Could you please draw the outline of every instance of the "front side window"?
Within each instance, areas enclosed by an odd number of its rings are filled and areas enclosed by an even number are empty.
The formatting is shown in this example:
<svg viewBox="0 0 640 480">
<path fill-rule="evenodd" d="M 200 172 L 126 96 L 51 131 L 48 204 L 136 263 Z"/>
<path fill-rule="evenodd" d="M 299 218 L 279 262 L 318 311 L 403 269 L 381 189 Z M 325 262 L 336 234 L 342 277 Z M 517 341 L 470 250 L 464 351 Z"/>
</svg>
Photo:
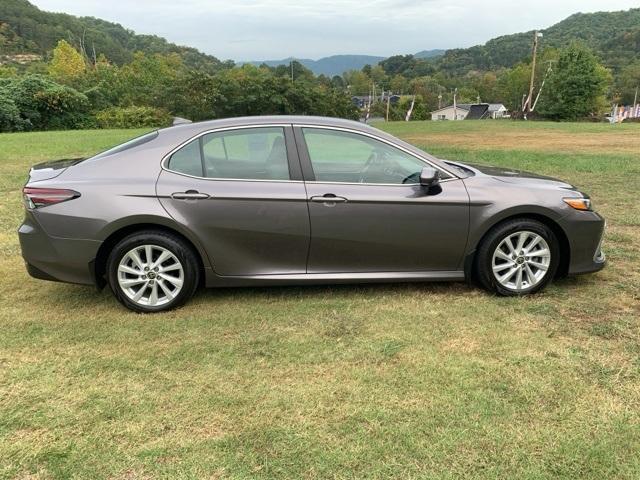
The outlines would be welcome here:
<svg viewBox="0 0 640 480">
<path fill-rule="evenodd" d="M 286 180 L 290 179 L 284 131 L 283 127 L 258 127 L 209 133 L 193 141 L 174 153 L 169 160 L 169 169 L 181 173 L 209 178 L 224 179 L 268 180 Z"/>
<path fill-rule="evenodd" d="M 303 128 L 303 131 L 316 181 L 351 183 L 384 184 L 412 184 L 419 183 L 420 172 L 427 164 L 419 159 L 381 141 L 359 134 L 334 130 L 311 128 Z"/>
</svg>

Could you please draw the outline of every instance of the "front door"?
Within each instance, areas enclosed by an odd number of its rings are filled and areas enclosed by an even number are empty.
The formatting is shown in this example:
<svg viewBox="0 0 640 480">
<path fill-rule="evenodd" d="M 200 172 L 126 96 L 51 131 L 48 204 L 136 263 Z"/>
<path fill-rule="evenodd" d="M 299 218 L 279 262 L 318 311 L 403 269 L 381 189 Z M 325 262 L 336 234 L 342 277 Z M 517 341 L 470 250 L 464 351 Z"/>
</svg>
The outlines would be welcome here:
<svg viewBox="0 0 640 480">
<path fill-rule="evenodd" d="M 469 199 L 463 181 L 442 170 L 443 179 L 439 188 L 428 191 L 419 184 L 419 175 L 423 167 L 428 165 L 424 160 L 375 137 L 352 131 L 314 127 L 296 127 L 296 137 L 305 173 L 312 236 L 307 269 L 309 273 L 388 272 L 433 271 L 455 271 L 460 269 L 467 238 L 469 218 Z"/>
<path fill-rule="evenodd" d="M 157 183 L 157 193 L 163 206 L 174 219 L 192 231 L 204 246 L 217 275 L 234 276 L 305 273 L 310 231 L 305 189 L 290 126 L 262 126 L 217 131 L 201 135 L 174 152 L 167 160 Z"/>
</svg>

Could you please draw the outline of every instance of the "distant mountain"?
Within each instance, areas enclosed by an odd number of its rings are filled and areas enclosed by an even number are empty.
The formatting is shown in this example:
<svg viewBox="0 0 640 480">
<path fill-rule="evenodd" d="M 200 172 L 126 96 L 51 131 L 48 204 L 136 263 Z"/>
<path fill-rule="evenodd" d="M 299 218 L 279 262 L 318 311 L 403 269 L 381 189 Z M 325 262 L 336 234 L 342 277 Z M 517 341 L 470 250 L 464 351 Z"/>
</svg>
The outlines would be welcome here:
<svg viewBox="0 0 640 480">
<path fill-rule="evenodd" d="M 640 7 L 626 11 L 592 13 L 588 14 L 581 13 L 575 14 L 548 28 L 541 31 L 544 35 L 540 43 L 542 49 L 549 47 L 560 48 L 575 40 L 581 41 L 598 54 L 605 65 L 616 70 L 635 60 L 640 60 Z M 510 67 L 521 61 L 530 58 L 533 32 L 527 32 L 498 37 L 489 41 L 485 44 L 464 49 L 447 50 L 445 54 L 436 61 L 436 67 L 452 75 L 462 75 L 472 70 L 491 70 L 503 67 Z"/>
<path fill-rule="evenodd" d="M 88 55 L 93 55 L 94 48 L 97 55 L 103 54 L 111 61 L 117 64 L 130 62 L 135 51 L 142 51 L 146 53 L 179 53 L 187 65 L 211 71 L 222 67 L 223 63 L 215 57 L 201 52 L 194 48 L 176 45 L 156 35 L 138 35 L 118 24 L 91 17 L 78 17 L 62 13 L 54 13 L 42 11 L 26 0 L 0 0 L 0 55 L 6 60 L 18 55 L 31 54 L 35 56 L 48 54 L 62 38 L 74 44 L 77 48 L 83 45 Z"/>
<path fill-rule="evenodd" d="M 273 67 L 280 65 L 288 65 L 293 59 L 308 68 L 317 75 L 323 74 L 327 76 L 341 75 L 345 72 L 351 70 L 360 70 L 366 65 L 375 65 L 388 57 L 364 55 L 334 55 L 332 56 L 324 57 L 317 60 L 296 58 L 290 57 L 280 60 L 251 61 L 238 63 L 249 63 L 257 66 L 264 64 Z M 443 55 L 446 50 L 438 49 L 432 50 L 424 50 L 417 53 L 414 56 L 421 59 L 432 59 Z"/>
<path fill-rule="evenodd" d="M 419 52 L 415 54 L 414 55 L 415 58 L 424 59 L 429 59 L 439 57 L 445 54 L 446 50 L 442 49 L 434 49 L 430 50 L 424 50 Z"/>
<path fill-rule="evenodd" d="M 274 67 L 280 65 L 288 65 L 291 60 L 295 60 L 308 68 L 317 75 L 323 74 L 327 76 L 342 75 L 345 71 L 352 70 L 359 70 L 366 65 L 375 65 L 387 57 L 363 55 L 333 55 L 335 56 L 324 57 L 317 60 L 293 58 L 291 57 L 280 60 L 257 61 L 241 62 L 239 63 L 249 63 L 255 65 L 265 64 Z"/>
</svg>

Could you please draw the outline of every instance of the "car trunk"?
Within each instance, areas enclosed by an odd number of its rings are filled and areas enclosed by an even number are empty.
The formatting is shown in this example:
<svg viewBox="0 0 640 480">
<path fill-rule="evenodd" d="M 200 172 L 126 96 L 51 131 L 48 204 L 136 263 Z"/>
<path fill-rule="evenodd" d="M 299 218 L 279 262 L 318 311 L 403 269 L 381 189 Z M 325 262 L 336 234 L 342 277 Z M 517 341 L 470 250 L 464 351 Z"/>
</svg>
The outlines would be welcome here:
<svg viewBox="0 0 640 480">
<path fill-rule="evenodd" d="M 28 184 L 45 180 L 49 180 L 57 177 L 68 168 L 84 160 L 84 158 L 76 158 L 74 159 L 65 159 L 49 161 L 34 165 L 30 168 Z"/>
</svg>

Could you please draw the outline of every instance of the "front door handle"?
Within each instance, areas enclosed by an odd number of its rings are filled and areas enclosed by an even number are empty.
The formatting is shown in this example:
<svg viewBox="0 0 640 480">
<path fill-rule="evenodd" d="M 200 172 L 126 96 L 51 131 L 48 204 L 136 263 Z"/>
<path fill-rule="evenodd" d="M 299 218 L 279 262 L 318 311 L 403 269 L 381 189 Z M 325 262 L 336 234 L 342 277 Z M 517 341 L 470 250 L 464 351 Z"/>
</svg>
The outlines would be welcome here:
<svg viewBox="0 0 640 480">
<path fill-rule="evenodd" d="M 326 206 L 335 206 L 336 203 L 344 203 L 348 201 L 346 197 L 337 196 L 333 194 L 327 194 L 320 196 L 313 196 L 309 199 L 313 202 L 318 203 L 322 203 Z"/>
<path fill-rule="evenodd" d="M 211 197 L 207 194 L 201 193 L 195 190 L 188 190 L 185 192 L 176 192 L 170 195 L 173 199 L 182 200 L 188 200 L 207 199 Z"/>
</svg>

